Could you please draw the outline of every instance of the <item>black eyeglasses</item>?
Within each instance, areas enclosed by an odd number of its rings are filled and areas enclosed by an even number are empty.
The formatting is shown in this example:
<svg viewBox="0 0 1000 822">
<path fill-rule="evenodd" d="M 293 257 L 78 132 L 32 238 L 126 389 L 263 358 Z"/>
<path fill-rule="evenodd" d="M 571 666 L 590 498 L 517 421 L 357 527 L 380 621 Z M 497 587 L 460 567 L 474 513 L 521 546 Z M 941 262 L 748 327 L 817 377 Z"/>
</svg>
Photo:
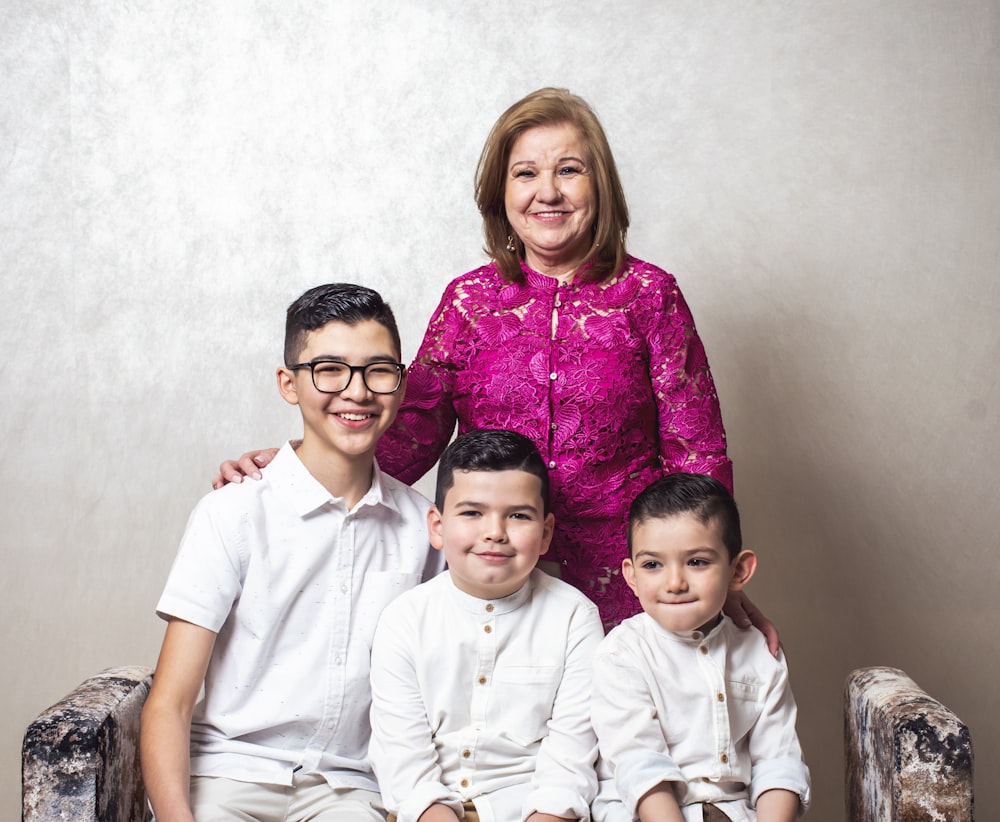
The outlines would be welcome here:
<svg viewBox="0 0 1000 822">
<path fill-rule="evenodd" d="M 363 381 L 368 390 L 376 394 L 392 394 L 399 388 L 406 366 L 401 363 L 386 361 L 375 362 L 364 365 L 353 365 L 333 360 L 314 360 L 310 362 L 296 364 L 287 366 L 291 371 L 307 368 L 311 369 L 312 381 L 316 389 L 322 393 L 335 394 L 347 389 L 355 373 L 360 373 Z"/>
</svg>

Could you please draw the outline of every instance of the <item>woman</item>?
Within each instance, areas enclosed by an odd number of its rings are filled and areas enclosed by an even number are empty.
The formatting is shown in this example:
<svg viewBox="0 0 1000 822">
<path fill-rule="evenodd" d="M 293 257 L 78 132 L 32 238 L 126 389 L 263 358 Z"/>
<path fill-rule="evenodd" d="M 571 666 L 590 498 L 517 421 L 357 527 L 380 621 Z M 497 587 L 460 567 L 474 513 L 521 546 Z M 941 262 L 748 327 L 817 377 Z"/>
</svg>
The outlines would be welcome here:
<svg viewBox="0 0 1000 822">
<path fill-rule="evenodd" d="M 689 310 L 671 274 L 625 253 L 628 210 L 610 147 L 597 117 L 585 101 L 563 89 L 542 88 L 514 104 L 498 119 L 487 140 L 476 171 L 476 201 L 484 221 L 485 250 L 493 261 L 456 279 L 447 287 L 409 372 L 406 396 L 394 426 L 382 437 L 377 454 L 381 468 L 410 484 L 432 468 L 458 424 L 459 433 L 478 428 L 507 428 L 534 440 L 550 468 L 556 529 L 548 556 L 560 575 L 596 601 L 608 626 L 638 612 L 639 604 L 620 576 L 629 503 L 654 478 L 673 471 L 709 473 L 731 488 L 732 476 L 716 389 Z M 221 473 L 228 479 L 238 476 L 233 463 L 224 463 Z M 240 464 L 255 473 L 249 453 Z M 734 617 L 748 624 L 735 607 Z"/>
</svg>

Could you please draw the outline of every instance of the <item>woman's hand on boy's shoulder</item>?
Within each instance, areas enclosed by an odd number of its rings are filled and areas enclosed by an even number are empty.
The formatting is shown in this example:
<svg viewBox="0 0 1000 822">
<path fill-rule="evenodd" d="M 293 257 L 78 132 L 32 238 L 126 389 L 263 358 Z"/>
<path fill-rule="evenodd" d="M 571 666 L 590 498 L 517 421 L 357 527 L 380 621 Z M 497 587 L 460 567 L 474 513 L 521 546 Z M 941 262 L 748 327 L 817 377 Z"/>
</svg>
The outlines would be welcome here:
<svg viewBox="0 0 1000 822">
<path fill-rule="evenodd" d="M 226 460 L 220 464 L 219 471 L 212 481 L 212 489 L 218 489 L 229 483 L 241 483 L 245 476 L 259 481 L 262 476 L 259 469 L 264 467 L 272 461 L 280 449 L 276 448 L 250 451 L 245 453 L 237 460 Z"/>
<path fill-rule="evenodd" d="M 752 602 L 743 590 L 729 591 L 723 609 L 724 613 L 732 619 L 735 624 L 741 628 L 747 629 L 753 627 L 760 631 L 765 637 L 769 651 L 773 656 L 777 657 L 780 644 L 777 628 Z"/>
</svg>

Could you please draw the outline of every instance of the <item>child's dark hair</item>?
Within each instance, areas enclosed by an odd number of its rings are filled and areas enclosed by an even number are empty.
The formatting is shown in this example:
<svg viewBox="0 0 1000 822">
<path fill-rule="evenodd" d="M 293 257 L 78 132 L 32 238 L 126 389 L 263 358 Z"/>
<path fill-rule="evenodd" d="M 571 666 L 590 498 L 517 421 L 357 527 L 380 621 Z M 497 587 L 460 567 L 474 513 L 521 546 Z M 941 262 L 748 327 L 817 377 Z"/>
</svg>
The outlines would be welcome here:
<svg viewBox="0 0 1000 822">
<path fill-rule="evenodd" d="M 297 364 L 299 355 L 305 346 L 306 335 L 332 321 L 338 321 L 352 326 L 368 320 L 375 320 L 390 332 L 397 357 L 401 357 L 401 342 L 396 322 L 392 310 L 378 292 L 366 287 L 350 283 L 331 283 L 310 288 L 287 308 L 284 350 L 285 366 Z"/>
<path fill-rule="evenodd" d="M 438 469 L 435 496 L 435 504 L 439 511 L 443 511 L 446 493 L 454 484 L 454 472 L 459 471 L 490 471 L 521 470 L 538 477 L 541 483 L 540 491 L 545 515 L 549 514 L 549 479 L 547 469 L 535 445 L 526 436 L 505 430 L 482 429 L 469 432 L 460 436 L 446 448 L 441 457 Z"/>
<path fill-rule="evenodd" d="M 635 499 L 629 509 L 627 539 L 629 554 L 632 557 L 632 537 L 634 529 L 647 520 L 689 514 L 695 516 L 704 526 L 713 521 L 717 524 L 722 540 L 728 551 L 730 560 L 735 559 L 742 549 L 742 540 L 739 513 L 734 499 L 726 487 L 719 481 L 707 475 L 683 473 L 674 473 L 658 479 L 645 488 Z"/>
</svg>

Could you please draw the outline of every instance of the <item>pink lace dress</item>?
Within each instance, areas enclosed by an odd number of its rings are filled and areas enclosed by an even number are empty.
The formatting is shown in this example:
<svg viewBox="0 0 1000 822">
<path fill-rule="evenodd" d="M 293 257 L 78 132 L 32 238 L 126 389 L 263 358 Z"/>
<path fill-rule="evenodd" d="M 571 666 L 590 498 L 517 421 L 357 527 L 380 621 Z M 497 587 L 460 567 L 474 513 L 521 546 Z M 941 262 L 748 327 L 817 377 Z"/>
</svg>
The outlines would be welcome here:
<svg viewBox="0 0 1000 822">
<path fill-rule="evenodd" d="M 555 532 L 547 559 L 560 563 L 562 577 L 594 600 L 608 626 L 639 611 L 639 603 L 620 575 L 620 564 L 626 553 L 625 529 L 628 508 L 634 496 L 656 477 L 677 470 L 712 474 L 731 488 L 732 474 L 717 395 L 704 350 L 690 312 L 672 275 L 652 265 L 630 257 L 621 275 L 607 282 L 564 284 L 525 267 L 525 283 L 509 284 L 491 263 L 458 278 L 447 287 L 409 373 L 405 399 L 394 426 L 380 440 L 377 457 L 382 468 L 407 483 L 417 480 L 432 467 L 451 438 L 457 420 L 460 433 L 479 428 L 503 428 L 520 432 L 534 441 L 550 469 Z"/>
</svg>

